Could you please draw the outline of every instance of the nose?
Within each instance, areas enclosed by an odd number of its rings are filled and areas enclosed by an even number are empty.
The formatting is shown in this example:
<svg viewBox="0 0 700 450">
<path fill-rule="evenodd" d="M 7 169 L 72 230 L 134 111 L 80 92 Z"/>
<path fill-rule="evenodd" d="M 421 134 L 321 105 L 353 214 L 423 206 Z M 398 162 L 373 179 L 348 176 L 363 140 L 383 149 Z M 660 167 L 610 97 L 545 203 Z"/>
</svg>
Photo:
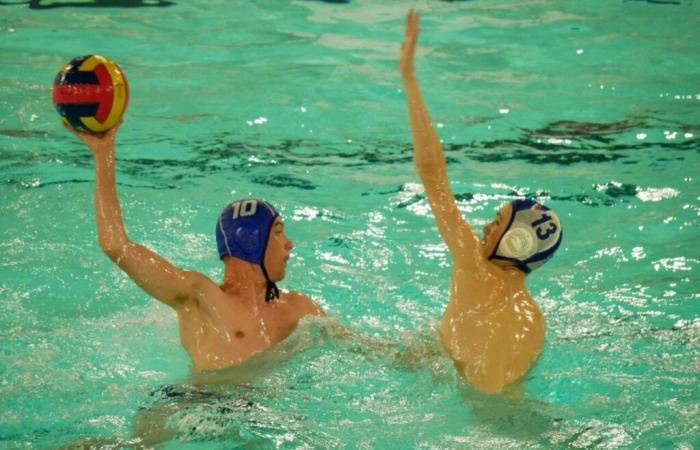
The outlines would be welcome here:
<svg viewBox="0 0 700 450">
<path fill-rule="evenodd" d="M 288 251 L 291 251 L 294 247 L 294 245 L 292 241 L 288 238 L 287 237 L 287 241 L 285 247 Z"/>
</svg>

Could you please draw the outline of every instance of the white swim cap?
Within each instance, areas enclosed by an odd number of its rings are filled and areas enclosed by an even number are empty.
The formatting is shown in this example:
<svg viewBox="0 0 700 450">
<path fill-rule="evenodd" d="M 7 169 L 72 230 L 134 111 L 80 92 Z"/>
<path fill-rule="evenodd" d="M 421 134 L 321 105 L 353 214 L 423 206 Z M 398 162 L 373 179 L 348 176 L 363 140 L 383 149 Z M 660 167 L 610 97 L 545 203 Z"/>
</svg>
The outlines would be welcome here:
<svg viewBox="0 0 700 450">
<path fill-rule="evenodd" d="M 512 261 L 522 270 L 528 273 L 538 268 L 551 258 L 560 245 L 563 236 L 561 224 L 557 215 L 553 211 L 533 200 L 518 199 L 511 202 L 512 212 L 510 220 L 489 259 L 499 259 Z"/>
</svg>

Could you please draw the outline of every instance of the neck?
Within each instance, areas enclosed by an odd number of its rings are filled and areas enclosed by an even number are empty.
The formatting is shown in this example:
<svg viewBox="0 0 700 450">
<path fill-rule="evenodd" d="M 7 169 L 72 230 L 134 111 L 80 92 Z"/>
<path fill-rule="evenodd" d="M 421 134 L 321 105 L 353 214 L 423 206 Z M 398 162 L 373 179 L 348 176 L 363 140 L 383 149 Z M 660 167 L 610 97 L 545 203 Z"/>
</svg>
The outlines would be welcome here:
<svg viewBox="0 0 700 450">
<path fill-rule="evenodd" d="M 514 265 L 511 261 L 496 260 L 492 260 L 506 275 L 511 282 L 514 286 L 522 287 L 524 290 L 527 274 Z"/>
<path fill-rule="evenodd" d="M 260 266 L 234 257 L 228 257 L 224 259 L 224 278 L 220 288 L 226 293 L 240 298 L 244 301 L 256 304 L 265 304 L 265 296 L 267 288 L 267 282 L 263 274 Z"/>
<path fill-rule="evenodd" d="M 504 271 L 507 275 L 512 281 L 515 285 L 521 286 L 524 288 L 527 275 L 526 273 L 514 266 L 511 266 L 504 269 Z"/>
</svg>

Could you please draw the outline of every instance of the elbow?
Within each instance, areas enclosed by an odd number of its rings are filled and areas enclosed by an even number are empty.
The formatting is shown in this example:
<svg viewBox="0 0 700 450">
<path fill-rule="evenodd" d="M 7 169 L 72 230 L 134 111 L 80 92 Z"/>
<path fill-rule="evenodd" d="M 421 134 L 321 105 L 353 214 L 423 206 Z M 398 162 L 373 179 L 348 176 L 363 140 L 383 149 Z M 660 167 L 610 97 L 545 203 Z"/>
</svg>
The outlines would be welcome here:
<svg viewBox="0 0 700 450">
<path fill-rule="evenodd" d="M 111 260 L 116 263 L 120 258 L 121 254 L 121 252 L 119 248 L 107 245 L 103 246 L 101 244 L 101 248 L 104 254 Z"/>
<path fill-rule="evenodd" d="M 116 263 L 118 263 L 122 256 L 126 248 L 126 243 L 115 242 L 109 241 L 109 242 L 100 240 L 100 247 L 104 254 L 111 260 Z"/>
</svg>

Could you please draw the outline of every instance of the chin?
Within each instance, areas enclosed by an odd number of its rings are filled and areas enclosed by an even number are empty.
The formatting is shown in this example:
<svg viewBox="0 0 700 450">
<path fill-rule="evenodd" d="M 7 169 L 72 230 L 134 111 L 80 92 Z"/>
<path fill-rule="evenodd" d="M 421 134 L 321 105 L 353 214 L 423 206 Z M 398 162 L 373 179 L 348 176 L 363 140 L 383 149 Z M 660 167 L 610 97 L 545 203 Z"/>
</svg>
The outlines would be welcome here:
<svg viewBox="0 0 700 450">
<path fill-rule="evenodd" d="M 285 278 L 286 274 L 286 273 L 283 269 L 282 271 L 277 273 L 273 276 L 270 278 L 274 281 L 272 282 L 277 282 L 281 281 Z"/>
</svg>

